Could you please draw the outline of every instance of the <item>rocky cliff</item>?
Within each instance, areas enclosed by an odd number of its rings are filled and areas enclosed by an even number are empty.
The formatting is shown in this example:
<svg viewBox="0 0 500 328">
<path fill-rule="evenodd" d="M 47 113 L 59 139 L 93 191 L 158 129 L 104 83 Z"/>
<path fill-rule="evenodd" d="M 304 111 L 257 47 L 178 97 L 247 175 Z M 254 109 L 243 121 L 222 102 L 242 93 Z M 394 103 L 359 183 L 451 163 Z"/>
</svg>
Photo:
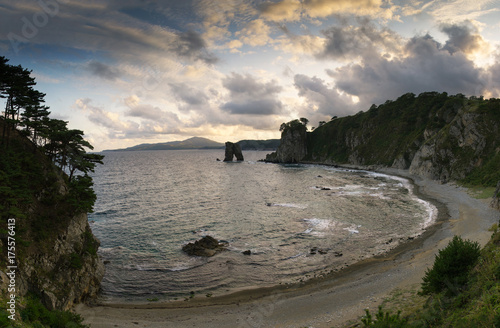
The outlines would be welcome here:
<svg viewBox="0 0 500 328">
<path fill-rule="evenodd" d="M 71 308 L 74 304 L 89 300 L 96 297 L 100 289 L 100 284 L 104 274 L 104 265 L 97 255 L 97 250 L 100 242 L 93 236 L 89 226 L 86 214 L 78 214 L 68 220 L 66 224 L 58 230 L 55 239 L 43 241 L 35 250 L 31 250 L 22 261 L 19 266 L 18 283 L 20 295 L 24 295 L 30 292 L 39 296 L 46 307 L 50 310 L 55 309 L 66 310 Z"/>
<path fill-rule="evenodd" d="M 462 95 L 449 96 L 445 93 L 427 92 L 419 95 L 407 94 L 378 106 L 372 105 L 368 111 L 341 118 L 335 118 L 311 132 L 307 133 L 307 138 L 283 130 L 281 144 L 276 154 L 268 156 L 271 161 L 289 161 L 292 157 L 297 161 L 308 161 L 335 164 L 371 165 L 409 169 L 411 173 L 444 182 L 452 180 L 474 185 L 495 186 L 500 179 L 500 99 L 468 98 Z M 306 140 L 307 149 L 301 149 L 302 141 Z M 295 155 L 298 147 L 301 155 Z"/>
<path fill-rule="evenodd" d="M 498 181 L 497 186 L 492 199 L 491 203 L 491 207 L 495 208 L 499 210 L 500 210 L 500 181 Z"/>
<path fill-rule="evenodd" d="M 265 161 L 279 163 L 297 163 L 304 159 L 307 154 L 307 129 L 304 123 L 298 120 L 295 120 L 282 125 L 282 131 L 280 143 L 276 151 L 267 155 Z"/>
<path fill-rule="evenodd" d="M 91 201 L 94 194 L 90 191 L 91 181 L 86 185 L 78 182 L 85 181 L 83 177 L 76 182 L 68 182 L 68 177 L 42 152 L 19 132 L 12 130 L 10 140 L 1 144 L 0 170 L 0 250 L 6 255 L 8 246 L 7 221 L 15 222 L 13 228 L 15 232 L 15 250 L 13 259 L 17 265 L 15 295 L 21 297 L 29 293 L 37 295 L 48 309 L 68 310 L 73 304 L 95 297 L 100 289 L 100 283 L 104 274 L 104 266 L 97 254 L 99 242 L 93 235 L 88 222 L 86 211 L 82 210 L 82 204 Z M 1 280 L 5 283 L 7 268 L 12 262 L 6 263 L 7 256 L 1 256 L 0 263 Z M 6 285 L 1 284 L 2 293 L 7 290 Z"/>
</svg>

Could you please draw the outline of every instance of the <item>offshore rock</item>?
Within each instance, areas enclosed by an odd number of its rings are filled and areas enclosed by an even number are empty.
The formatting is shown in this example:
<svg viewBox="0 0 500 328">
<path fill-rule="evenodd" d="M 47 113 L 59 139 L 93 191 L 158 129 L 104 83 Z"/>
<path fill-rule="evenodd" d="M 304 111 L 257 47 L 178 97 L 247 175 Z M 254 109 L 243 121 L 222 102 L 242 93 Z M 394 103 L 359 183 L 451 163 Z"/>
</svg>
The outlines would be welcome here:
<svg viewBox="0 0 500 328">
<path fill-rule="evenodd" d="M 201 239 L 193 243 L 189 243 L 181 248 L 182 250 L 191 256 L 200 256 L 209 257 L 213 256 L 218 253 L 224 251 L 226 248 L 225 244 L 220 242 L 216 239 L 210 236 L 206 236 Z"/>
<path fill-rule="evenodd" d="M 500 181 L 498 181 L 496 189 L 494 193 L 492 201 L 490 205 L 494 208 L 498 210 L 500 210 Z"/>
<path fill-rule="evenodd" d="M 239 144 L 230 142 L 226 142 L 225 145 L 225 156 L 224 160 L 225 162 L 229 161 L 233 161 L 233 157 L 236 157 L 237 162 L 238 161 L 243 161 L 244 159 L 241 148 Z"/>
</svg>

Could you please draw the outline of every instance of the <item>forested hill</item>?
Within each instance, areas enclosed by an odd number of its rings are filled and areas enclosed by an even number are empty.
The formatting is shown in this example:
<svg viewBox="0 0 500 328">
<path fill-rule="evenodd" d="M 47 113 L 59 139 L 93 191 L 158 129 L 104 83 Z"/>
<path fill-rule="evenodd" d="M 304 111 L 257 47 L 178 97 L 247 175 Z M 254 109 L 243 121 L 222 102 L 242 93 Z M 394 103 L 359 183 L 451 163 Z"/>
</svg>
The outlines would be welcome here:
<svg viewBox="0 0 500 328">
<path fill-rule="evenodd" d="M 73 304 L 97 296 L 104 271 L 104 266 L 97 254 L 99 242 L 93 235 L 88 222 L 87 213 L 92 211 L 96 196 L 92 188 L 93 183 L 90 174 L 96 165 L 102 163 L 103 156 L 86 152 L 93 147 L 83 138 L 84 132 L 67 128 L 67 122 L 50 117 L 49 107 L 45 105 L 45 95 L 35 89 L 36 83 L 29 70 L 8 64 L 8 60 L 0 55 L 0 97 L 5 99 L 5 109 L 0 120 L 0 251 L 4 256 L 0 257 L 0 301 L 7 305 L 6 299 L 15 299 L 15 304 L 9 307 L 9 315 L 19 320 L 38 321 L 38 317 L 31 312 L 29 304 L 41 301 L 48 310 L 68 310 Z M 57 318 L 59 311 L 42 320 L 48 326 L 57 326 L 48 317 L 59 320 L 58 326 L 70 327 Z M 5 271 L 15 275 L 15 285 L 5 284 Z M 0 314 L 0 326 L 3 326 L 6 313 L 2 308 Z M 43 310 L 37 308 L 38 313 Z"/>
<path fill-rule="evenodd" d="M 500 179 L 500 99 L 467 98 L 462 94 L 451 96 L 445 93 L 427 92 L 417 96 L 410 93 L 378 106 L 372 105 L 370 109 L 352 116 L 336 118 L 307 134 L 307 155 L 301 160 L 337 164 L 378 165 L 406 169 L 415 174 L 442 181 L 457 180 L 477 185 L 495 186 Z"/>
</svg>

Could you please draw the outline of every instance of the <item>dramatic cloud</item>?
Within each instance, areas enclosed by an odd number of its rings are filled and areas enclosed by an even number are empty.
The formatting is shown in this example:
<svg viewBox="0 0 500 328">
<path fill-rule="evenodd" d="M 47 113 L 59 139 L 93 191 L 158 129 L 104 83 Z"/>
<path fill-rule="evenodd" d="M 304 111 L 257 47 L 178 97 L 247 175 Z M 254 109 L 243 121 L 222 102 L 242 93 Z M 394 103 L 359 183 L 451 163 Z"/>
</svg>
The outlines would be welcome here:
<svg viewBox="0 0 500 328">
<path fill-rule="evenodd" d="M 389 60 L 382 56 L 364 58 L 363 63 L 347 65 L 333 70 L 328 70 L 329 75 L 335 79 L 337 88 L 343 92 L 358 97 L 363 105 L 368 107 L 370 103 L 381 103 L 388 99 L 394 99 L 403 94 L 409 92 L 418 93 L 428 91 L 435 91 L 452 93 L 478 94 L 477 86 L 481 84 L 480 77 L 482 70 L 477 68 L 462 52 L 456 52 L 452 54 L 430 36 L 426 35 L 422 37 L 415 37 L 409 40 L 405 48 L 406 56 Z"/>
<path fill-rule="evenodd" d="M 213 64 L 218 61 L 217 57 L 206 50 L 206 44 L 202 37 L 197 33 L 193 31 L 187 31 L 179 34 L 177 42 L 174 43 L 174 51 L 179 55 L 185 57 L 199 59 L 209 64 Z"/>
<path fill-rule="evenodd" d="M 334 26 L 322 31 L 326 39 L 324 50 L 317 54 L 318 58 L 326 59 L 327 58 L 347 60 L 351 60 L 360 56 L 371 56 L 383 52 L 391 52 L 398 51 L 401 41 L 401 37 L 389 29 L 385 28 L 379 29 L 373 24 L 366 20 L 360 20 L 360 26 Z"/>
<path fill-rule="evenodd" d="M 486 43 L 473 26 L 469 24 L 465 25 L 454 25 L 446 24 L 441 26 L 441 31 L 447 34 L 449 38 L 444 47 L 447 50 L 452 54 L 456 52 L 460 51 L 467 55 L 472 54 L 483 49 L 488 47 Z"/>
<path fill-rule="evenodd" d="M 497 33 L 500 10 L 494 0 L 405 1 L 399 0 L 206 0 L 165 1 L 145 0 L 96 0 L 88 1 L 66 0 L 0 0 L 0 49 L 12 62 L 33 70 L 41 90 L 47 93 L 47 102 L 54 114 L 69 120 L 92 137 L 92 132 L 107 143 L 117 139 L 119 144 L 143 142 L 125 139 L 134 137 L 160 141 L 185 135 L 214 136 L 220 133 L 219 140 L 235 133 L 234 139 L 256 136 L 277 137 L 279 124 L 297 117 L 308 117 L 313 123 L 367 109 L 373 103 L 379 104 L 408 92 L 443 91 L 468 95 L 500 97 L 500 57 L 494 53 L 500 51 L 500 38 Z M 81 111 L 68 111 L 73 106 Z M 97 106 L 85 96 L 96 100 Z"/>
<path fill-rule="evenodd" d="M 256 115 L 271 115 L 280 113 L 283 106 L 281 102 L 276 95 L 282 91 L 282 87 L 278 85 L 276 81 L 264 82 L 259 82 L 252 76 L 248 74 L 244 75 L 233 73 L 222 81 L 225 88 L 230 91 L 230 101 L 222 105 L 221 109 L 233 114 Z"/>
<path fill-rule="evenodd" d="M 342 116 L 352 114 L 356 109 L 352 101 L 349 97 L 340 95 L 338 91 L 335 88 L 329 87 L 325 81 L 317 77 L 310 77 L 300 74 L 294 75 L 294 85 L 298 91 L 298 95 L 306 99 L 306 105 L 303 113 L 313 122 L 324 120 L 328 120 L 333 116 Z"/>
</svg>

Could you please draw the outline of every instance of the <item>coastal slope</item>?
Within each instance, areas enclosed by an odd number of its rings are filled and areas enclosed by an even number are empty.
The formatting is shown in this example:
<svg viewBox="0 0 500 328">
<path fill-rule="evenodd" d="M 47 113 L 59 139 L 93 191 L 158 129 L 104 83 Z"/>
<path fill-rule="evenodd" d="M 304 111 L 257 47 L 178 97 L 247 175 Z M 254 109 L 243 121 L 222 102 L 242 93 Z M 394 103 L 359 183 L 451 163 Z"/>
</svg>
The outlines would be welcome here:
<svg viewBox="0 0 500 328">
<path fill-rule="evenodd" d="M 104 266 L 97 254 L 100 242 L 92 233 L 88 221 L 86 210 L 81 207 L 88 202 L 93 202 L 92 195 L 84 184 L 70 183 L 66 174 L 58 167 L 33 143 L 18 130 L 9 128 L 9 137 L 0 140 L 2 155 L 0 159 L 0 208 L 2 231 L 11 231 L 15 234 L 2 233 L 0 247 L 7 254 L 8 236 L 15 236 L 15 251 L 11 261 L 4 257 L 0 260 L 1 290 L 4 295 L 9 287 L 9 280 L 6 275 L 7 267 L 15 263 L 17 267 L 16 274 L 15 297 L 21 297 L 31 294 L 36 295 L 49 310 L 68 310 L 75 304 L 97 296 L 104 273 Z M 4 128 L 4 120 L 0 118 L 0 131 Z M 7 222 L 14 222 L 12 226 L 7 227 Z M 78 181 L 86 182 L 82 176 Z"/>
<path fill-rule="evenodd" d="M 365 112 L 360 112 L 355 115 L 340 118 L 336 117 L 304 136 L 306 140 L 290 143 L 293 147 L 280 146 L 276 152 L 268 156 L 267 161 L 286 163 L 293 157 L 295 162 L 301 161 L 331 164 L 345 164 L 408 169 L 410 173 L 442 182 L 460 181 L 466 184 L 494 187 L 500 179 L 500 103 L 500 99 L 468 98 L 460 94 L 451 96 L 446 93 L 426 92 L 417 96 L 411 93 L 406 94 L 393 101 L 387 101 L 379 106 L 373 105 Z M 296 130 L 304 128 L 296 124 L 297 129 L 286 129 L 282 131 L 282 143 L 296 138 Z M 304 154 L 300 159 L 292 156 L 298 153 Z M 306 149 L 300 149 L 305 141 Z"/>
</svg>

